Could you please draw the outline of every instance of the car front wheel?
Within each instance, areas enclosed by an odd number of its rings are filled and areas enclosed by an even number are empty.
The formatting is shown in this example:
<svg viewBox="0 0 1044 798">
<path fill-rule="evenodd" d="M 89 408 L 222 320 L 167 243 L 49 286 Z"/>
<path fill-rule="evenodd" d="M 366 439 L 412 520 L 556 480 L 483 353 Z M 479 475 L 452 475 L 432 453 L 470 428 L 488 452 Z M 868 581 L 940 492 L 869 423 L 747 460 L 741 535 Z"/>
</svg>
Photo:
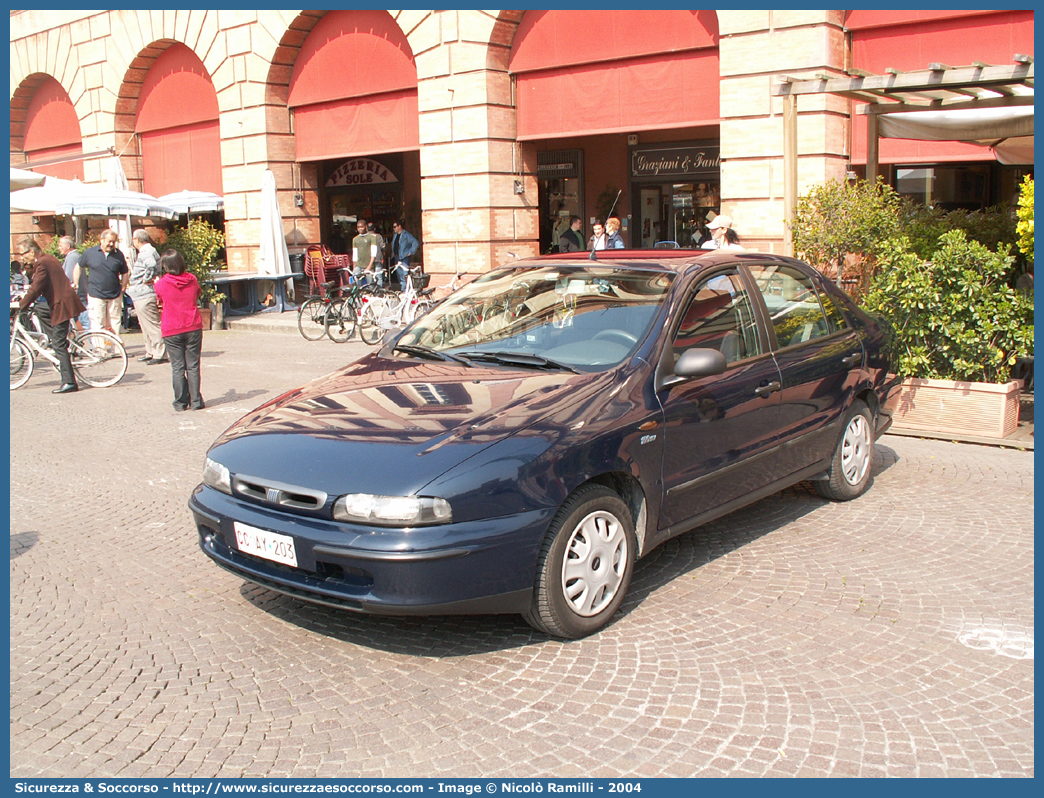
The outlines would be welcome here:
<svg viewBox="0 0 1044 798">
<path fill-rule="evenodd" d="M 873 421 L 870 411 L 863 402 L 856 400 L 848 412 L 842 436 L 833 455 L 827 479 L 815 482 L 815 486 L 821 495 L 834 501 L 847 501 L 862 495 L 870 485 L 873 453 Z"/>
<path fill-rule="evenodd" d="M 570 496 L 556 514 L 540 552 L 533 602 L 525 617 L 532 626 L 551 635 L 575 639 L 591 634 L 605 625 L 619 608 L 630 582 L 634 567 L 636 548 L 634 525 L 628 507 L 615 493 L 600 485 L 589 485 L 581 488 Z"/>
</svg>

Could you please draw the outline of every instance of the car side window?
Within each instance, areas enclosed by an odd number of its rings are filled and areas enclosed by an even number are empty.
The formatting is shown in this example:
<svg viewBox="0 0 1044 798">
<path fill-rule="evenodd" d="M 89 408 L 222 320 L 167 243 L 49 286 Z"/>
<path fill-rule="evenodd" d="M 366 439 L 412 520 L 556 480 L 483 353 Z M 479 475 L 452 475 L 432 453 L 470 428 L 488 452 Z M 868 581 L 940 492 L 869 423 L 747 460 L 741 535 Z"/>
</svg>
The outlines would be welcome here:
<svg viewBox="0 0 1044 798">
<path fill-rule="evenodd" d="M 722 352 L 728 364 L 759 354 L 761 350 L 756 323 L 751 303 L 738 272 L 717 273 L 698 284 L 686 307 L 673 342 L 673 349 L 675 361 L 687 350 L 695 347 L 716 349 Z"/>
<path fill-rule="evenodd" d="M 836 303 L 826 292 L 819 294 L 832 331 L 835 332 L 849 329 L 850 325 L 845 317 L 841 312 Z"/>
<path fill-rule="evenodd" d="M 749 265 L 751 272 L 762 294 L 780 348 L 796 345 L 831 334 L 837 327 L 832 328 L 821 303 L 818 294 L 809 277 L 787 265 Z"/>
</svg>

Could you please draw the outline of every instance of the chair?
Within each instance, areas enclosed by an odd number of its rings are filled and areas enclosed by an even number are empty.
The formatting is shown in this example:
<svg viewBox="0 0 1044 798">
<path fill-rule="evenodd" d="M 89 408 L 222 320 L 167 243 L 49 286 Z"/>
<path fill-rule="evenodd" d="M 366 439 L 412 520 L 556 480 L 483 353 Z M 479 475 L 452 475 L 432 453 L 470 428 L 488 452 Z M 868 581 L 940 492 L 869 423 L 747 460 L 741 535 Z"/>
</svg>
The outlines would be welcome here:
<svg viewBox="0 0 1044 798">
<path fill-rule="evenodd" d="M 318 245 L 313 245 L 306 248 L 304 269 L 308 282 L 308 292 L 310 296 L 326 297 L 327 293 L 326 283 L 334 282 L 339 289 L 342 285 L 341 272 L 332 256 L 330 260 L 325 259 L 323 252 L 324 248 Z"/>
</svg>

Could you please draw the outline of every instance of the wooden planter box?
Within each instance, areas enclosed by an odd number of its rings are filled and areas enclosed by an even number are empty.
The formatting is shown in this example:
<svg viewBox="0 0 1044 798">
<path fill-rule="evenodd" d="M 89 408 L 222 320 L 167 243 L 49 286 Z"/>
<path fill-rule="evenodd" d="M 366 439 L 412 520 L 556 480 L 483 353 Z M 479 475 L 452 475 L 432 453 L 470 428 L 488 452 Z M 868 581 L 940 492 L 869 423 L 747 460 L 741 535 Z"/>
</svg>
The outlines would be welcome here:
<svg viewBox="0 0 1044 798">
<path fill-rule="evenodd" d="M 896 428 L 997 438 L 1003 438 L 1016 430 L 1019 414 L 1020 383 L 1016 381 L 1000 384 L 914 378 L 904 380 L 895 402 L 893 423 Z"/>
</svg>

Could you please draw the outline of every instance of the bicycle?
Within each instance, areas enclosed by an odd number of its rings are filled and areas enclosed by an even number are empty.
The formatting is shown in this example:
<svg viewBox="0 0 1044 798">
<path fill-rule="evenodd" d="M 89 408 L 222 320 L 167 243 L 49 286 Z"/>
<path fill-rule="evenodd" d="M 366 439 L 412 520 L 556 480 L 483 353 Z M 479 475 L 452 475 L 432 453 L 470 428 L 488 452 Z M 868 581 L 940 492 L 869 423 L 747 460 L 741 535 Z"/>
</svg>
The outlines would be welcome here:
<svg viewBox="0 0 1044 798">
<path fill-rule="evenodd" d="M 118 383 L 127 372 L 128 360 L 124 344 L 113 334 L 104 330 L 89 330 L 70 337 L 69 348 L 72 365 L 77 378 L 92 387 L 109 387 Z M 47 339 L 42 332 L 28 329 L 23 325 L 22 314 L 18 313 L 13 317 L 10 350 L 11 391 L 27 383 L 35 369 L 35 356 L 46 360 L 58 371 L 59 361 L 47 343 Z"/>
<path fill-rule="evenodd" d="M 358 320 L 358 327 L 360 338 L 369 345 L 377 344 L 388 329 L 405 327 L 430 309 L 434 304 L 430 297 L 435 289 L 427 288 L 418 292 L 415 284 L 419 281 L 420 267 L 414 267 L 409 270 L 410 278 L 402 292 L 397 295 L 364 297 L 364 304 Z"/>
<path fill-rule="evenodd" d="M 343 299 L 333 301 L 326 310 L 325 329 L 327 336 L 336 343 L 344 343 L 355 334 L 364 303 L 362 295 L 381 296 L 387 295 L 389 291 L 373 281 L 376 273 L 368 270 L 361 273 L 367 280 L 352 276 Z"/>
<path fill-rule="evenodd" d="M 331 281 L 320 284 L 320 295 L 309 297 L 300 307 L 298 313 L 298 328 L 305 340 L 316 341 L 322 338 L 327 333 L 326 320 L 327 312 L 333 303 L 340 301 L 338 297 L 334 297 L 334 290 L 340 291 L 337 281 Z"/>
</svg>

